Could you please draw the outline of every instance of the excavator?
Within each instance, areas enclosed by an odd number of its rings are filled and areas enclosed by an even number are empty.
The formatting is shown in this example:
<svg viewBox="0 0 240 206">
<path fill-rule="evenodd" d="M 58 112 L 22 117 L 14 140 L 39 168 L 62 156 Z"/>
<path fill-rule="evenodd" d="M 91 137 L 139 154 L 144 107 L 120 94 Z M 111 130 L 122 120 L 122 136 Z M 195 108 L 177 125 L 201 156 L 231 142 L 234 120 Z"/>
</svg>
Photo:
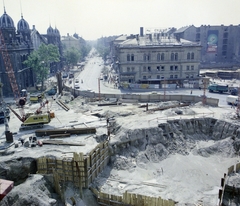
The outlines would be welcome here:
<svg viewBox="0 0 240 206">
<path fill-rule="evenodd" d="M 13 109 L 9 106 L 8 107 L 22 123 L 20 129 L 18 130 L 29 130 L 38 128 L 42 128 L 44 124 L 46 124 L 50 123 L 51 119 L 55 117 L 55 115 L 53 111 L 42 112 L 42 108 L 46 106 L 49 103 L 47 99 L 45 102 L 42 102 L 40 107 L 34 112 L 26 113 L 26 115 L 23 111 L 21 116 Z"/>
</svg>

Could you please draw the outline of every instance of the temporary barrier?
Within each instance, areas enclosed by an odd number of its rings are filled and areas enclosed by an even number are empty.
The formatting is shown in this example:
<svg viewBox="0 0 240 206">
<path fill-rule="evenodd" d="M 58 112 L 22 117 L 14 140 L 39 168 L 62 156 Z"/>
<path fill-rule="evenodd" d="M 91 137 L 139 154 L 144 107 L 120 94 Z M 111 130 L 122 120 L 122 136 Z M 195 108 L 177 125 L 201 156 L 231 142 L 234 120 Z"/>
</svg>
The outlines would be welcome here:
<svg viewBox="0 0 240 206">
<path fill-rule="evenodd" d="M 120 196 L 121 195 L 116 195 L 104 193 L 100 192 L 94 188 L 91 188 L 92 191 L 96 197 L 99 205 L 119 206 L 165 206 L 174 206 L 175 204 L 175 202 L 171 200 L 165 200 L 160 197 L 153 197 L 137 194 L 130 193 L 126 191 Z"/>
</svg>

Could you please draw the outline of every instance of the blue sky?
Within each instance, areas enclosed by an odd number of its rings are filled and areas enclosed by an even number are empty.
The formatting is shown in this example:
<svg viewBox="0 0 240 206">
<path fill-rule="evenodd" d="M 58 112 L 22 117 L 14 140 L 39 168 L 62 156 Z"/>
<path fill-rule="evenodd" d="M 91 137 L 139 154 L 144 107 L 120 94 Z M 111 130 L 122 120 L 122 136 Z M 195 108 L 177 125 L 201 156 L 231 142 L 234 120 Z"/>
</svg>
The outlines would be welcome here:
<svg viewBox="0 0 240 206">
<path fill-rule="evenodd" d="M 33 24 L 41 34 L 45 34 L 50 24 L 53 27 L 57 27 L 62 35 L 73 34 L 76 32 L 86 40 L 93 40 L 105 36 L 125 34 L 135 34 L 139 33 L 140 27 L 149 28 L 159 28 L 174 27 L 178 28 L 189 25 L 201 26 L 202 25 L 229 25 L 231 24 L 236 25 L 240 24 L 240 0 L 0 0 L 0 5 L 2 13 L 5 3 L 6 12 L 13 20 L 16 26 L 21 17 L 21 11 L 24 18 L 29 24 L 31 28 Z"/>
</svg>

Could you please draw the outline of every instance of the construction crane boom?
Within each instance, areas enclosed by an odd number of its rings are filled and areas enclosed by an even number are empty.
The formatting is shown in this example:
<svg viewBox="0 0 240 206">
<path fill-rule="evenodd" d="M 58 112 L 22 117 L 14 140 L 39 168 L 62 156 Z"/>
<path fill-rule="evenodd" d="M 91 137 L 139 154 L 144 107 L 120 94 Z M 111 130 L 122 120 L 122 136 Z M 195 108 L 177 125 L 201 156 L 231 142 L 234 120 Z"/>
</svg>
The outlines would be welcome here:
<svg viewBox="0 0 240 206">
<path fill-rule="evenodd" d="M 19 91 L 18 86 L 14 72 L 11 62 L 11 60 L 8 53 L 4 38 L 1 29 L 0 31 L 0 44 L 2 57 L 5 65 L 6 71 L 7 74 L 9 79 L 14 96 L 15 99 L 17 100 L 20 96 L 20 95 Z"/>
</svg>

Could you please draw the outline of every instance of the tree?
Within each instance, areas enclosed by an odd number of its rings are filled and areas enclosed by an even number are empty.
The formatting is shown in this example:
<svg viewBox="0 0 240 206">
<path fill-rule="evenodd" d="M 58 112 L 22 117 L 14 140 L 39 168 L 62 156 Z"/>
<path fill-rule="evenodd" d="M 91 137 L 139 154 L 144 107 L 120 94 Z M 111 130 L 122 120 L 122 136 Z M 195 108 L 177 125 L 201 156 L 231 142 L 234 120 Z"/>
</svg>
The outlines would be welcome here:
<svg viewBox="0 0 240 206">
<path fill-rule="evenodd" d="M 66 61 L 66 65 L 69 67 L 74 67 L 72 66 L 77 65 L 77 63 L 79 60 L 81 55 L 77 49 L 73 47 L 69 49 L 64 52 L 64 56 Z"/>
<path fill-rule="evenodd" d="M 28 59 L 23 63 L 25 64 L 29 67 L 33 69 L 34 73 L 36 74 L 37 82 L 37 83 L 41 83 L 41 90 L 43 90 L 44 81 L 47 79 L 48 75 L 50 72 L 50 63 L 55 62 L 59 62 L 60 60 L 60 56 L 59 52 L 58 47 L 52 44 L 46 45 L 42 43 L 38 49 L 33 51 L 28 57 Z"/>
</svg>

